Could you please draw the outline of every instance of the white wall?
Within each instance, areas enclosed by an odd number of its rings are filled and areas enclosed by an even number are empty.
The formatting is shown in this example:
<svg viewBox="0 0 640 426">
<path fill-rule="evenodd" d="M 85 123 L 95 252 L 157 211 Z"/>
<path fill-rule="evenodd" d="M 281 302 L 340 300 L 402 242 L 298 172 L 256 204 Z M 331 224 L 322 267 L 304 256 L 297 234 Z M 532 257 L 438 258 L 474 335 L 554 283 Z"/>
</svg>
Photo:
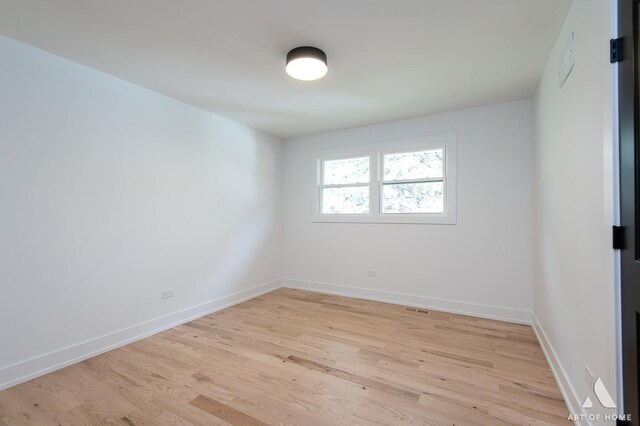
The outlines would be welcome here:
<svg viewBox="0 0 640 426">
<path fill-rule="evenodd" d="M 585 365 L 589 366 L 595 375 L 601 377 L 611 394 L 615 394 L 615 333 L 613 252 L 611 246 L 612 205 L 611 66 L 608 61 L 608 44 L 610 28 L 609 2 L 600 0 L 575 0 L 541 78 L 534 103 L 534 310 L 541 339 L 546 346 L 571 409 L 574 413 L 587 395 L 595 400 L 585 379 Z M 560 89 L 557 73 L 560 54 L 571 31 L 575 31 L 575 67 L 564 86 Z M 597 404 L 591 412 L 597 413 L 602 411 Z"/>
<path fill-rule="evenodd" d="M 200 314 L 279 285 L 282 264 L 281 231 L 281 142 L 251 129 L 107 75 L 35 49 L 0 36 L 0 354 L 0 389 L 40 370 L 44 371 Z M 176 297 L 162 302 L 161 291 L 174 288 Z"/>
<path fill-rule="evenodd" d="M 287 285 L 413 304 L 525 322 L 530 320 L 532 289 L 532 203 L 531 123 L 532 107 L 530 100 L 483 107 L 298 138 L 284 141 L 284 277 Z M 457 225 L 311 223 L 314 173 L 313 151 L 320 149 L 357 145 L 444 133 L 457 133 Z M 367 277 L 367 270 L 377 270 L 377 278 Z"/>
</svg>

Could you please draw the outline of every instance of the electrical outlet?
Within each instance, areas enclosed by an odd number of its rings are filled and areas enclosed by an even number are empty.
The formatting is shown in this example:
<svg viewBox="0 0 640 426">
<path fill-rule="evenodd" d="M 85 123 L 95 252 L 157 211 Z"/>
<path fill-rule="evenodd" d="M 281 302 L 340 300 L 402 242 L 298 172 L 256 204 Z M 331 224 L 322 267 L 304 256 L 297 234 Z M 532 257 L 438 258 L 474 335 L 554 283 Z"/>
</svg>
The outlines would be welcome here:
<svg viewBox="0 0 640 426">
<path fill-rule="evenodd" d="M 174 290 L 168 290 L 162 292 L 162 300 L 163 300 L 175 297 L 174 296 Z"/>
<path fill-rule="evenodd" d="M 377 272 L 373 270 L 369 270 L 371 271 L 368 271 L 368 276 L 371 277 L 375 277 L 377 276 Z"/>
<path fill-rule="evenodd" d="M 590 387 L 592 387 L 594 384 L 596 380 L 596 378 L 593 374 L 588 365 L 585 365 L 585 380 L 589 386 Z"/>
</svg>

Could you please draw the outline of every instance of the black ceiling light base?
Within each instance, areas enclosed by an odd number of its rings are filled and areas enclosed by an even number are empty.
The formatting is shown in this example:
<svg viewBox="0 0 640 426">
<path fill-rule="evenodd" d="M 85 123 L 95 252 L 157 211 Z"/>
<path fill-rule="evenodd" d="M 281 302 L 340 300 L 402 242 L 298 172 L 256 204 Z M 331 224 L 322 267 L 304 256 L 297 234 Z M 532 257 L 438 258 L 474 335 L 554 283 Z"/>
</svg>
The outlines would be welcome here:
<svg viewBox="0 0 640 426">
<path fill-rule="evenodd" d="M 297 47 L 289 51 L 286 58 L 286 64 L 296 59 L 305 58 L 311 58 L 319 60 L 327 64 L 327 57 L 325 53 L 321 50 L 317 48 L 309 46 L 300 46 L 302 47 Z"/>
</svg>

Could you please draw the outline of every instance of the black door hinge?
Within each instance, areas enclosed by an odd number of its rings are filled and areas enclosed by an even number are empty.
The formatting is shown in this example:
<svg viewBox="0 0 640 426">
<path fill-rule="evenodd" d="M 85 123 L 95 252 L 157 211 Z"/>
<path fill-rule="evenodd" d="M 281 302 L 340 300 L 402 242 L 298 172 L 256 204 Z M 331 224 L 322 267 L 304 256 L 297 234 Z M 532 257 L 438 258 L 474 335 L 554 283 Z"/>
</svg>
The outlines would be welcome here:
<svg viewBox="0 0 640 426">
<path fill-rule="evenodd" d="M 612 245 L 614 250 L 619 250 L 624 249 L 624 228 L 620 226 L 613 226 L 612 229 Z"/>
<path fill-rule="evenodd" d="M 622 61 L 623 48 L 622 44 L 623 38 L 619 38 L 615 39 L 610 39 L 610 63 L 616 63 Z"/>
</svg>

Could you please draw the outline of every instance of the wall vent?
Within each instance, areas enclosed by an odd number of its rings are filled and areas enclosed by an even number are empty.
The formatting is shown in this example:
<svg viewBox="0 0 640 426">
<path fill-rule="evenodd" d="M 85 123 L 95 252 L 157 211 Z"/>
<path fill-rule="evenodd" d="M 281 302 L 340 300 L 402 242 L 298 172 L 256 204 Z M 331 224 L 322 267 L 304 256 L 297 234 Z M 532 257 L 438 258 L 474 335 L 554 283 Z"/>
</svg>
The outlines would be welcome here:
<svg viewBox="0 0 640 426">
<path fill-rule="evenodd" d="M 404 308 L 408 311 L 413 312 L 424 314 L 428 314 L 430 312 L 427 310 L 417 308 L 409 307 Z"/>
</svg>

